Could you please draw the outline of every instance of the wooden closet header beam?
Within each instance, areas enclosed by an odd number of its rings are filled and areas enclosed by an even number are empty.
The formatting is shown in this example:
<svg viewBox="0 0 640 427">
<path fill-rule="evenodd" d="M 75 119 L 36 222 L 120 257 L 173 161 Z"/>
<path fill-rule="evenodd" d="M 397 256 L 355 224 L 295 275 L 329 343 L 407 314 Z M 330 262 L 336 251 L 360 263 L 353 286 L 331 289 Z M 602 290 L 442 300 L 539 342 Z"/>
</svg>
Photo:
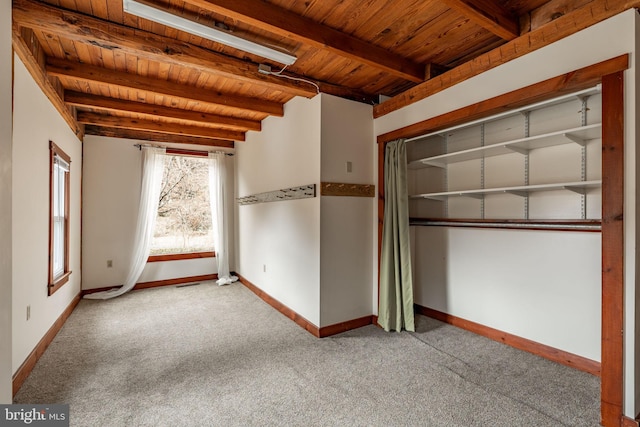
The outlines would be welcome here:
<svg viewBox="0 0 640 427">
<path fill-rule="evenodd" d="M 485 117 L 522 106 L 590 87 L 600 83 L 603 76 L 626 70 L 629 63 L 629 53 L 586 67 L 480 102 L 377 136 L 377 143 L 384 143 L 401 138 L 410 138 Z"/>
</svg>

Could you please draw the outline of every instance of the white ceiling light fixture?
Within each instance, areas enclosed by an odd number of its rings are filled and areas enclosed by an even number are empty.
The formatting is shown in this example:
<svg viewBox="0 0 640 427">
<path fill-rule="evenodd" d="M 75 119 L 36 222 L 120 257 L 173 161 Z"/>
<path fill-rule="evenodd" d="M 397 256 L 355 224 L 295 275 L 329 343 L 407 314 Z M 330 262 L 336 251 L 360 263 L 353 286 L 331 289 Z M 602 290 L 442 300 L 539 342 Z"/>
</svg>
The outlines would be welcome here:
<svg viewBox="0 0 640 427">
<path fill-rule="evenodd" d="M 194 35 L 263 57 L 285 65 L 291 65 L 296 61 L 296 57 L 287 53 L 244 39 L 223 31 L 186 19 L 145 3 L 134 0 L 123 0 L 123 8 L 125 12 L 180 30 L 190 33 Z"/>
</svg>

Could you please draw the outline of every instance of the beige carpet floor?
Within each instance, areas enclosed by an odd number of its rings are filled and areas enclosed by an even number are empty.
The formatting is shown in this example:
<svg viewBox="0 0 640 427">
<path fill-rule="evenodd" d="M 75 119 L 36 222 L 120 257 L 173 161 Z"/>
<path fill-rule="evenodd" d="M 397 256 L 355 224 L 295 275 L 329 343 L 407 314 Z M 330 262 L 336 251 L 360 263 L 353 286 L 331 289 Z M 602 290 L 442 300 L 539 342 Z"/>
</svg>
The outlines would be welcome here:
<svg viewBox="0 0 640 427">
<path fill-rule="evenodd" d="M 599 417 L 599 379 L 419 315 L 416 333 L 387 333 L 372 325 L 329 338 L 316 339 L 263 302 L 239 283 L 221 288 L 209 282 L 195 286 L 160 288 L 136 291 L 110 301 L 82 300 L 16 396 L 15 403 L 70 403 L 71 426 L 460 426 L 515 427 L 597 426 Z"/>
</svg>

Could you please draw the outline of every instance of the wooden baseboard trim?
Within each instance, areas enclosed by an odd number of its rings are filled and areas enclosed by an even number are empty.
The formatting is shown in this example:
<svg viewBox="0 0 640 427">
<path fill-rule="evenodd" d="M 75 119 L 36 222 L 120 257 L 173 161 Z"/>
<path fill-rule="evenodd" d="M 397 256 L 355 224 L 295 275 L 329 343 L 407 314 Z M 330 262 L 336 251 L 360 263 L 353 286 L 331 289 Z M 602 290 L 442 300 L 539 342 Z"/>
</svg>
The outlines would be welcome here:
<svg viewBox="0 0 640 427">
<path fill-rule="evenodd" d="M 167 286 L 204 281 L 218 280 L 218 274 L 209 274 L 207 275 L 202 275 L 171 279 L 157 281 L 143 282 L 138 283 L 134 286 L 133 290 L 145 289 L 164 286 Z M 82 296 L 94 293 L 108 290 L 121 287 L 123 285 L 116 285 L 116 286 L 88 289 L 82 290 Z"/>
<path fill-rule="evenodd" d="M 241 283 L 268 304 L 317 338 L 322 338 L 334 335 L 374 323 L 373 320 L 374 316 L 367 316 L 319 328 L 315 325 L 288 307 L 272 297 L 241 275 L 234 272 L 233 274 L 237 275 Z"/>
<path fill-rule="evenodd" d="M 334 335 L 348 331 L 354 329 L 369 325 L 373 323 L 373 316 L 370 315 L 359 318 L 323 327 L 319 328 L 319 334 L 320 338 L 322 338 Z"/>
<path fill-rule="evenodd" d="M 514 335 L 454 316 L 449 314 L 415 304 L 415 308 L 417 313 L 427 316 L 491 339 L 521 350 L 526 351 L 555 362 L 586 372 L 595 376 L 600 376 L 600 363 L 589 359 L 542 344 Z"/>
<path fill-rule="evenodd" d="M 81 299 L 81 293 L 78 293 L 41 339 L 12 377 L 12 388 L 13 396 L 15 396 L 35 366 L 37 362 L 66 322 L 66 321 L 78 304 Z"/>
<path fill-rule="evenodd" d="M 637 419 L 632 419 L 623 415 L 620 423 L 621 427 L 640 427 L 640 422 L 637 420 L 640 418 L 640 414 L 635 418 Z"/>
<path fill-rule="evenodd" d="M 315 325 L 291 309 L 272 297 L 252 283 L 240 274 L 235 273 L 238 277 L 240 282 L 260 298 L 275 309 L 290 319 L 316 337 L 320 338 L 320 329 Z"/>
</svg>

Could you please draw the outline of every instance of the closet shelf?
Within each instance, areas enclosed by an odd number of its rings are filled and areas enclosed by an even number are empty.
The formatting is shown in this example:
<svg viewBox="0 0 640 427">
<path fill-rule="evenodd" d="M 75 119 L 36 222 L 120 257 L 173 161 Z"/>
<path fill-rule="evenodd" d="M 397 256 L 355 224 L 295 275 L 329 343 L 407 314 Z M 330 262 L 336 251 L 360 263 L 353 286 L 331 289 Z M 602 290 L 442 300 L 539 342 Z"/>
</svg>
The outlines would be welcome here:
<svg viewBox="0 0 640 427">
<path fill-rule="evenodd" d="M 430 199 L 443 201 L 450 197 L 466 197 L 482 199 L 485 195 L 492 194 L 506 193 L 524 197 L 528 196 L 532 192 L 563 190 L 571 191 L 580 194 L 585 194 L 586 190 L 590 188 L 597 188 L 601 187 L 601 180 L 594 180 L 592 181 L 583 181 L 533 185 L 496 188 L 467 190 L 432 193 L 428 193 L 408 196 L 411 199 Z"/>
<path fill-rule="evenodd" d="M 587 141 L 594 139 L 601 138 L 601 123 L 589 125 L 533 136 L 518 139 L 494 144 L 450 153 L 416 160 L 409 163 L 407 168 L 416 169 L 427 167 L 436 167 L 445 168 L 448 164 L 489 157 L 513 153 L 527 154 L 530 150 L 559 145 L 574 143 L 584 146 Z"/>
</svg>

